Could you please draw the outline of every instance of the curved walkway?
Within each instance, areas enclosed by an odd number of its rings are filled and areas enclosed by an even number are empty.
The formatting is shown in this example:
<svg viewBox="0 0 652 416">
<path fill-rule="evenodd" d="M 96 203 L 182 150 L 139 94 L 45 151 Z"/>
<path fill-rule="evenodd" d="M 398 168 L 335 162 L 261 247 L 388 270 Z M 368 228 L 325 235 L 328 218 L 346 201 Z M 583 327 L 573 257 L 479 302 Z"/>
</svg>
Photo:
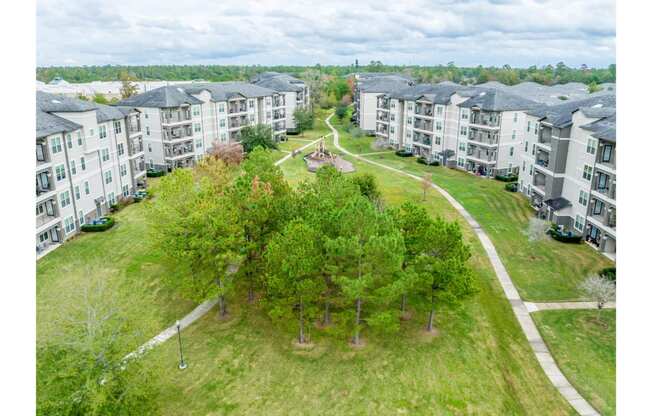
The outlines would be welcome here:
<svg viewBox="0 0 652 416">
<path fill-rule="evenodd" d="M 125 356 L 123 360 L 127 361 L 142 355 L 147 351 L 164 342 L 175 335 L 177 330 L 175 323 L 158 334 L 145 343 L 140 346 L 135 350 Z M 217 304 L 217 299 L 210 299 L 200 304 L 188 314 L 179 320 L 180 328 L 184 329 L 206 314 L 208 312 Z M 313 140 L 297 149 L 294 151 L 302 151 L 310 146 L 331 135 L 331 133 L 314 140 Z M 279 166 L 293 156 L 291 152 L 287 155 L 275 162 L 275 166 Z"/>
<path fill-rule="evenodd" d="M 576 390 L 569 382 L 556 364 L 541 336 L 525 305 L 504 266 L 492 242 L 479 224 L 458 201 L 453 198 L 447 191 L 432 183 L 433 188 L 443 195 L 451 204 L 467 221 L 479 239 L 490 260 L 505 294 L 511 305 L 514 313 L 540 365 L 551 382 L 575 410 L 582 416 L 599 416 L 599 414 Z M 338 131 L 330 124 L 331 114 L 325 121 L 333 133 L 335 147 L 343 153 L 365 162 L 409 177 L 421 182 L 422 178 L 392 167 L 373 161 L 352 153 L 340 146 Z"/>
</svg>

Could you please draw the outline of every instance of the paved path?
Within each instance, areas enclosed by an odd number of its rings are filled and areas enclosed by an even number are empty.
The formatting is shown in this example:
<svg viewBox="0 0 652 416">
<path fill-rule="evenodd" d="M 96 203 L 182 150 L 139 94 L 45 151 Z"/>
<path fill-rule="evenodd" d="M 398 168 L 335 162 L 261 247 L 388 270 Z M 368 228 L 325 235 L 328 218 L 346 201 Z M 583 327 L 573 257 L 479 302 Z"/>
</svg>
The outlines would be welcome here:
<svg viewBox="0 0 652 416">
<path fill-rule="evenodd" d="M 379 151 L 377 152 L 364 153 L 358 155 L 360 156 L 367 156 L 372 155 L 385 154 L 394 153 L 394 151 Z"/>
<path fill-rule="evenodd" d="M 142 345 L 136 350 L 128 354 L 124 357 L 124 361 L 139 357 L 146 352 L 156 346 L 166 341 L 172 337 L 177 333 L 176 323 L 175 323 Z M 208 312 L 217 304 L 218 300 L 216 299 L 211 299 L 200 304 L 191 312 L 179 320 L 181 329 L 184 329 L 206 314 Z M 308 143 L 297 150 L 302 150 L 322 139 L 331 135 L 329 134 Z M 293 155 L 289 154 L 274 163 L 278 166 L 288 160 Z"/>
<path fill-rule="evenodd" d="M 527 309 L 530 313 L 543 310 L 552 310 L 575 309 L 597 309 L 597 302 L 554 302 L 542 303 L 524 302 Z M 609 309 L 615 309 L 616 306 L 615 302 L 608 302 L 602 308 Z"/>
<path fill-rule="evenodd" d="M 504 266 L 492 242 L 477 221 L 467 212 L 465 208 L 446 191 L 433 183 L 432 187 L 442 194 L 465 219 L 469 224 L 479 239 L 491 262 L 499 281 L 517 319 L 544 372 L 552 383 L 575 410 L 582 416 L 599 416 L 599 414 L 576 390 L 569 382 L 558 367 L 543 340 L 525 305 Z M 337 131 L 330 123 L 331 114 L 325 121 L 333 133 L 335 147 L 340 151 L 359 160 L 412 178 L 421 182 L 422 178 L 403 171 L 359 156 L 350 152 L 339 145 L 339 136 Z"/>
</svg>

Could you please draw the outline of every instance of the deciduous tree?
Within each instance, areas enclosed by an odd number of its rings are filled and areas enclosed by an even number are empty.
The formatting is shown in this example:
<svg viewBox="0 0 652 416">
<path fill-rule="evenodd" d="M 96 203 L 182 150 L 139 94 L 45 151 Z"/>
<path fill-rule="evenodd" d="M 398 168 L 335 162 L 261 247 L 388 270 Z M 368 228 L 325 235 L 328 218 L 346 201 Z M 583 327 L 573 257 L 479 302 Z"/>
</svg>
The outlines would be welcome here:
<svg viewBox="0 0 652 416">
<path fill-rule="evenodd" d="M 261 147 L 264 149 L 278 149 L 278 144 L 274 141 L 272 129 L 270 126 L 263 124 L 257 124 L 252 126 L 246 126 L 241 129 L 241 137 L 240 142 L 245 152 L 249 153 L 257 147 Z"/>
</svg>

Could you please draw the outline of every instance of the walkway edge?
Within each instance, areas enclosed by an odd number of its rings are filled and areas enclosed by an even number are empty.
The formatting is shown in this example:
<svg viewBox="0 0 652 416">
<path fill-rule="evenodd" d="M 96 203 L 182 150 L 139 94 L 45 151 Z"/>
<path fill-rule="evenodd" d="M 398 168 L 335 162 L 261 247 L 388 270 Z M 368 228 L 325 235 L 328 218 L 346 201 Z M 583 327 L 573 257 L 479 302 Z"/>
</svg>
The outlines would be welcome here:
<svg viewBox="0 0 652 416">
<path fill-rule="evenodd" d="M 601 416 L 598 412 L 582 397 L 566 378 L 558 367 L 541 336 L 525 305 L 504 266 L 492 242 L 480 225 L 457 200 L 455 200 L 446 190 L 432 183 L 432 187 L 445 197 L 451 204 L 467 221 L 479 239 L 492 265 L 505 294 L 511 305 L 514 313 L 541 367 L 548 378 L 570 405 L 582 416 Z M 352 153 L 339 145 L 339 132 L 330 124 L 331 114 L 325 121 L 333 133 L 335 147 L 340 151 L 359 160 L 409 177 L 420 181 L 422 178 L 395 168 L 370 160 Z"/>
</svg>

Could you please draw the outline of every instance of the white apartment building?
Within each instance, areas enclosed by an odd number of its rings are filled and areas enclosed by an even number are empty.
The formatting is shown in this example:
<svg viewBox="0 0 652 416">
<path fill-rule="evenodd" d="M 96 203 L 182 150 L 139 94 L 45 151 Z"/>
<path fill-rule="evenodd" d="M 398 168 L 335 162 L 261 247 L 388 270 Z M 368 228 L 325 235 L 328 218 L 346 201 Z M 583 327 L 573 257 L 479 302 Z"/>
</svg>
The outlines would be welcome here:
<svg viewBox="0 0 652 416">
<path fill-rule="evenodd" d="M 356 74 L 356 80 L 353 99 L 354 109 L 352 116 L 352 120 L 357 124 L 359 128 L 369 133 L 375 132 L 378 100 L 378 96 L 390 93 L 396 93 L 409 86 L 412 85 L 412 80 L 399 74 L 368 73 L 366 74 Z"/>
<path fill-rule="evenodd" d="M 609 256 L 615 259 L 616 243 L 616 166 L 615 159 L 616 137 L 616 101 L 614 95 L 603 95 L 539 109 L 528 113 L 525 138 L 521 151 L 521 173 L 519 177 L 519 190 L 527 196 L 540 217 L 555 222 L 566 230 L 583 236 L 587 242 Z"/>
<path fill-rule="evenodd" d="M 303 81 L 290 75 L 276 72 L 264 72 L 256 76 L 252 81 L 253 84 L 276 91 L 285 96 L 286 130 L 295 134 L 298 130 L 294 116 L 295 109 L 305 109 L 310 107 L 310 89 Z"/>
<path fill-rule="evenodd" d="M 269 89 L 246 83 L 232 82 L 223 83 L 197 83 L 162 87 L 123 100 L 117 104 L 135 107 L 144 114 L 142 119 L 144 134 L 145 156 L 148 167 L 170 170 L 180 167 L 190 167 L 200 160 L 215 143 L 239 142 L 241 129 L 247 125 L 266 124 L 272 127 L 274 138 L 279 141 L 285 139 L 286 125 L 285 96 Z"/>
<path fill-rule="evenodd" d="M 80 226 L 108 212 L 108 208 L 121 198 L 129 196 L 137 187 L 144 186 L 145 168 L 138 127 L 139 112 L 129 108 L 116 108 L 47 93 L 36 92 L 36 238 L 37 254 L 43 255 L 79 231 Z"/>
</svg>

